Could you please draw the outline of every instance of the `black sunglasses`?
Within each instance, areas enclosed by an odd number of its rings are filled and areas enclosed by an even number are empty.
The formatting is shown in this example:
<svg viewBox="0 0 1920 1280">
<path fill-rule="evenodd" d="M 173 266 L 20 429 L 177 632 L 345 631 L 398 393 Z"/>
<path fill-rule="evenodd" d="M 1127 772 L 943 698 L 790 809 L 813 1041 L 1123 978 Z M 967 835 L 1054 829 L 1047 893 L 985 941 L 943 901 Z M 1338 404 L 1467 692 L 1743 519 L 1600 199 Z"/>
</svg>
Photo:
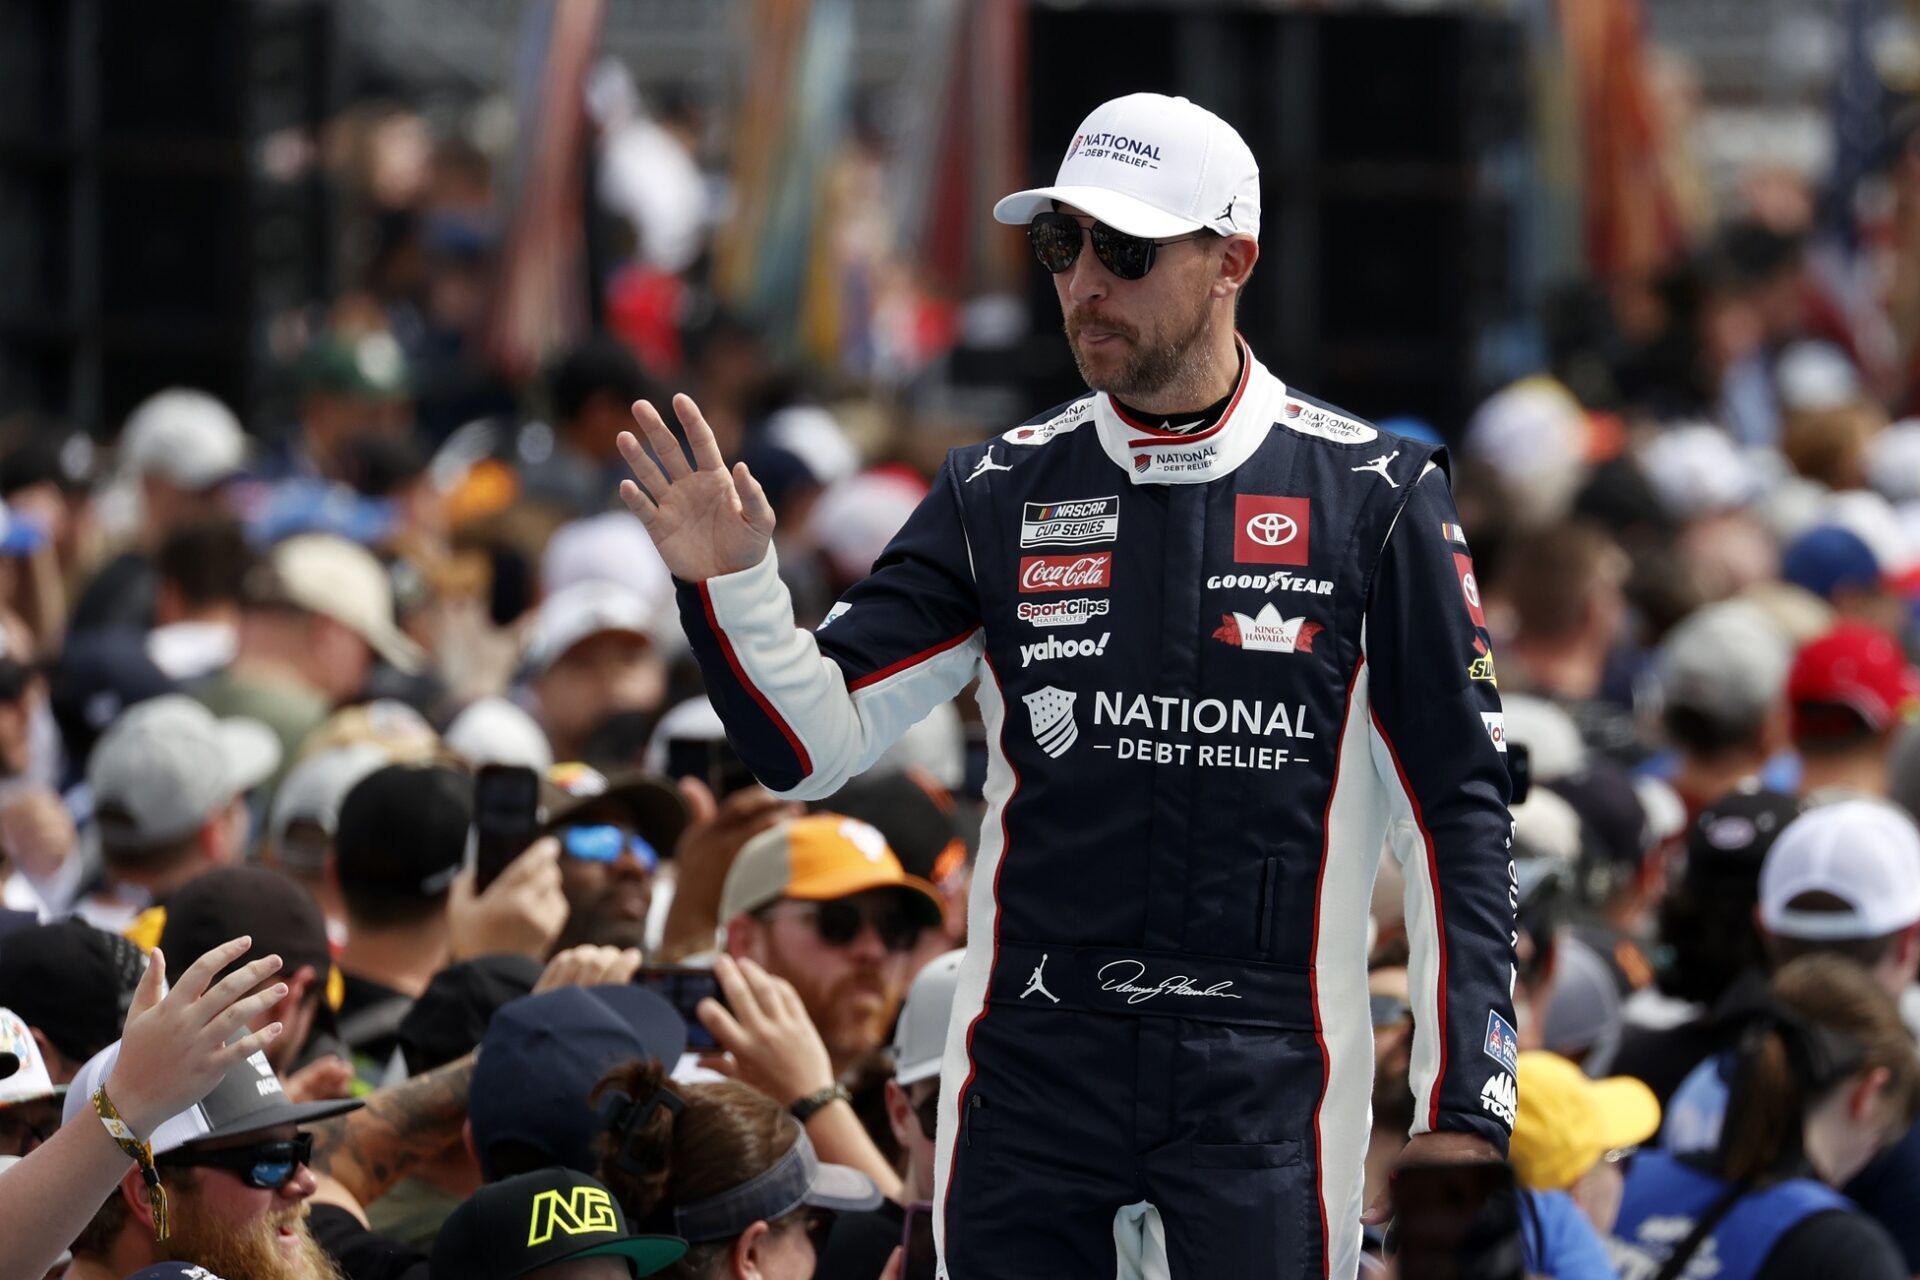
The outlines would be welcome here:
<svg viewBox="0 0 1920 1280">
<path fill-rule="evenodd" d="M 827 946 L 844 947 L 852 944 L 870 923 L 887 951 L 897 953 L 911 952 L 918 943 L 924 926 L 897 903 L 869 904 L 844 899 L 805 904 L 819 940 Z"/>
<path fill-rule="evenodd" d="M 292 1179 L 299 1168 L 310 1163 L 313 1146 L 313 1135 L 304 1132 L 289 1140 L 273 1140 L 241 1147 L 196 1151 L 184 1149 L 159 1156 L 157 1163 L 174 1167 L 205 1167 L 222 1169 L 237 1175 L 245 1185 L 258 1189 L 279 1190 Z"/>
<path fill-rule="evenodd" d="M 1046 270 L 1057 275 L 1071 270 L 1080 255 L 1084 243 L 1090 236 L 1096 257 L 1107 270 L 1120 279 L 1134 281 L 1147 275 L 1155 263 L 1158 247 L 1195 239 L 1206 233 L 1198 232 L 1162 240 L 1155 240 L 1123 233 L 1097 221 L 1087 228 L 1070 214 L 1055 211 L 1036 214 L 1028 224 L 1028 237 L 1037 259 Z"/>
</svg>

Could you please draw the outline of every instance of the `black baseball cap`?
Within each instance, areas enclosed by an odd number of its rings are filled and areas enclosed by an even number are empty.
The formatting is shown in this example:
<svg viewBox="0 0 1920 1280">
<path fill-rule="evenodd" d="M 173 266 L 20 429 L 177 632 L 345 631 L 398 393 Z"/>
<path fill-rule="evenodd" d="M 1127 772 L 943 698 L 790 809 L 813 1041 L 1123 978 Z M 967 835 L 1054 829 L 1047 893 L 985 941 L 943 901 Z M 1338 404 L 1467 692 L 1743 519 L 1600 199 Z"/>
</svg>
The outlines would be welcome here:
<svg viewBox="0 0 1920 1280">
<path fill-rule="evenodd" d="M 102 931 L 75 919 L 17 929 L 0 938 L 0 1006 L 13 1010 L 30 1026 L 40 1030 L 61 1054 L 81 1063 L 118 1039 L 147 961 L 140 947 L 123 936 Z"/>
<path fill-rule="evenodd" d="M 158 944 L 167 958 L 170 973 L 182 973 L 203 955 L 232 939 L 247 934 L 252 940 L 249 950 L 222 971 L 222 975 L 269 954 L 282 957 L 282 973 L 291 975 L 304 965 L 313 967 L 323 992 L 331 970 L 331 957 L 324 916 L 306 890 L 278 872 L 252 865 L 219 868 L 196 877 L 166 897 L 164 926 Z"/>
<path fill-rule="evenodd" d="M 618 770 L 607 774 L 582 762 L 560 762 L 548 769 L 541 781 L 541 804 L 549 834 L 565 827 L 603 822 L 624 826 L 647 840 L 663 858 L 670 855 L 690 820 L 686 804 L 670 780 L 638 769 Z"/>
<path fill-rule="evenodd" d="M 674 1236 L 630 1235 L 620 1204 L 598 1179 L 556 1166 L 487 1184 L 454 1210 L 440 1228 L 430 1259 L 430 1280 L 511 1280 L 540 1268 L 572 1260 L 606 1256 L 624 1257 L 634 1278 L 662 1271 L 687 1253 L 688 1243 Z"/>
<path fill-rule="evenodd" d="M 686 1050 L 687 1025 L 669 1002 L 651 990 L 633 985 L 602 985 L 590 987 L 564 987 L 511 1001 L 493 1017 L 483 1039 L 469 1092 L 469 1121 L 483 1173 L 491 1173 L 492 1150 L 504 1142 L 517 1142 L 542 1153 L 555 1164 L 583 1171 L 598 1168 L 601 1124 L 588 1096 L 609 1068 L 634 1059 L 654 1059 L 672 1068 Z"/>
<path fill-rule="evenodd" d="M 334 839 L 335 863 L 340 879 L 347 884 L 377 886 L 430 899 L 444 894 L 463 861 L 472 811 L 472 780 L 466 773 L 443 765 L 395 764 L 377 770 L 356 783 L 341 803 Z"/>
<path fill-rule="evenodd" d="M 520 954 L 493 954 L 450 965 L 437 973 L 400 1022 L 396 1037 L 410 1074 L 420 1074 L 461 1058 L 480 1044 L 495 1012 L 514 1000 L 531 993 L 543 970 L 540 962 Z"/>
<path fill-rule="evenodd" d="M 1801 812 L 1802 802 L 1795 796 L 1775 791 L 1757 789 L 1732 792 L 1716 800 L 1700 813 L 1687 833 L 1685 883 L 1709 891 L 1719 891 L 1734 883 L 1742 884 L 1757 898 L 1758 878 L 1767 853 L 1782 830 Z"/>
<path fill-rule="evenodd" d="M 159 1124 L 149 1138 L 155 1157 L 186 1147 L 212 1140 L 321 1120 L 359 1108 L 364 1102 L 358 1098 L 297 1103 L 291 1100 L 262 1052 L 256 1051 L 230 1067 L 220 1081 L 201 1100 Z M 72 1123 L 78 1115 L 91 1113 L 91 1095 L 108 1080 L 117 1062 L 121 1044 L 116 1042 L 84 1064 L 70 1086 L 63 1108 L 63 1123 Z"/>
</svg>

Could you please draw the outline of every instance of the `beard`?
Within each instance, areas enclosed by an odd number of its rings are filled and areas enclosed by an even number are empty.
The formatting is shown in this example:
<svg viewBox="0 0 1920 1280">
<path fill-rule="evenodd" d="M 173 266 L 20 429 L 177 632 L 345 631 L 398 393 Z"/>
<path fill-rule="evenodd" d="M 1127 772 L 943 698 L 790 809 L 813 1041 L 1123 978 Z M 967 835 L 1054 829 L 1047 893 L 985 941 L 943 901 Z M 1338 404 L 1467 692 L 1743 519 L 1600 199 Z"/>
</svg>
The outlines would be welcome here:
<svg viewBox="0 0 1920 1280">
<path fill-rule="evenodd" d="M 239 1230 L 196 1211 L 191 1196 L 179 1199 L 176 1220 L 164 1245 L 169 1259 L 201 1267 L 220 1276 L 248 1280 L 342 1280 L 340 1271 L 312 1237 L 306 1223 L 307 1206 L 261 1217 Z M 291 1226 L 298 1242 L 291 1254 L 279 1244 L 279 1230 Z"/>
<path fill-rule="evenodd" d="M 1065 317 L 1065 330 L 1079 374 L 1089 388 L 1128 400 L 1149 399 L 1185 383 L 1206 386 L 1210 370 L 1195 355 L 1201 351 L 1209 320 L 1207 300 L 1203 295 L 1190 316 L 1175 319 L 1145 341 L 1137 327 L 1078 308 Z M 1089 327 L 1107 330 L 1123 339 L 1128 351 L 1117 370 L 1107 371 L 1091 366 L 1081 351 L 1081 333 Z"/>
</svg>

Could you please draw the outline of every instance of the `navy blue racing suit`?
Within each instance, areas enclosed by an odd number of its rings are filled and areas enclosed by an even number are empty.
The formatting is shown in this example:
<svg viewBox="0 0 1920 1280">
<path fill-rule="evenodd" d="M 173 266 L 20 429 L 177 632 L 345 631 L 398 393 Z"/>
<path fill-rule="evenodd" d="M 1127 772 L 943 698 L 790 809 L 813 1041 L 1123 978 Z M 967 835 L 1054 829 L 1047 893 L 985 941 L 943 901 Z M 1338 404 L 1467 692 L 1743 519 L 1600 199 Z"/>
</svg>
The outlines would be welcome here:
<svg viewBox="0 0 1920 1280">
<path fill-rule="evenodd" d="M 922 716 L 975 681 L 991 752 L 965 956 L 944 1060 L 937 1141 L 937 1241 L 950 1280 L 1113 1276 L 1118 1256 L 1163 1256 L 1174 1280 L 1355 1274 L 1373 1063 L 1366 974 L 1369 899 L 1383 846 L 1404 863 L 1418 1132 L 1463 1130 L 1505 1149 L 1514 1113 L 1513 910 L 1503 723 L 1477 590 L 1439 450 L 1392 436 L 1282 385 L 1242 345 L 1242 375 L 1226 414 L 1211 428 L 1183 436 L 1135 423 L 1104 394 L 1084 395 L 988 442 L 955 450 L 870 576 L 844 594 L 814 634 L 797 629 L 775 562 L 679 588 L 683 621 L 731 740 L 767 787 L 797 799 L 829 796 Z"/>
</svg>

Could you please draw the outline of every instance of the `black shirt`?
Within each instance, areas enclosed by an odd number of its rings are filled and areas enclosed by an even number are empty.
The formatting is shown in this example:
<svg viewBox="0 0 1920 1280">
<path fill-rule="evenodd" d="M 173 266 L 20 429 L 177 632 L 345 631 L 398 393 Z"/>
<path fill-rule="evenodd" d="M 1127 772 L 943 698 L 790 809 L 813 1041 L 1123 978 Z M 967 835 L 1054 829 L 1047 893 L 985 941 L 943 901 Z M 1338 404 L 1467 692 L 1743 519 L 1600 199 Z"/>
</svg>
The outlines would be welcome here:
<svg viewBox="0 0 1920 1280">
<path fill-rule="evenodd" d="M 870 1212 L 841 1214 L 836 1217 L 815 1273 L 815 1280 L 878 1280 L 893 1250 L 902 1244 L 905 1221 L 905 1207 L 888 1199 Z"/>
<path fill-rule="evenodd" d="M 404 993 L 373 980 L 348 973 L 342 970 L 343 996 L 336 1020 L 338 1036 L 352 1052 L 357 1072 L 370 1083 L 378 1083 L 399 1046 L 398 1031 L 400 1023 L 414 1002 Z"/>
<path fill-rule="evenodd" d="M 426 1255 L 370 1231 L 346 1210 L 334 1205 L 323 1204 L 312 1207 L 308 1221 L 309 1227 L 317 1243 L 335 1262 L 348 1280 L 428 1280 L 429 1263 Z"/>
<path fill-rule="evenodd" d="M 1857 1212 L 1835 1209 L 1813 1214 L 1790 1230 L 1776 1243 L 1754 1280 L 1907 1280 L 1910 1273 L 1897 1247 L 1880 1224 Z"/>
</svg>

